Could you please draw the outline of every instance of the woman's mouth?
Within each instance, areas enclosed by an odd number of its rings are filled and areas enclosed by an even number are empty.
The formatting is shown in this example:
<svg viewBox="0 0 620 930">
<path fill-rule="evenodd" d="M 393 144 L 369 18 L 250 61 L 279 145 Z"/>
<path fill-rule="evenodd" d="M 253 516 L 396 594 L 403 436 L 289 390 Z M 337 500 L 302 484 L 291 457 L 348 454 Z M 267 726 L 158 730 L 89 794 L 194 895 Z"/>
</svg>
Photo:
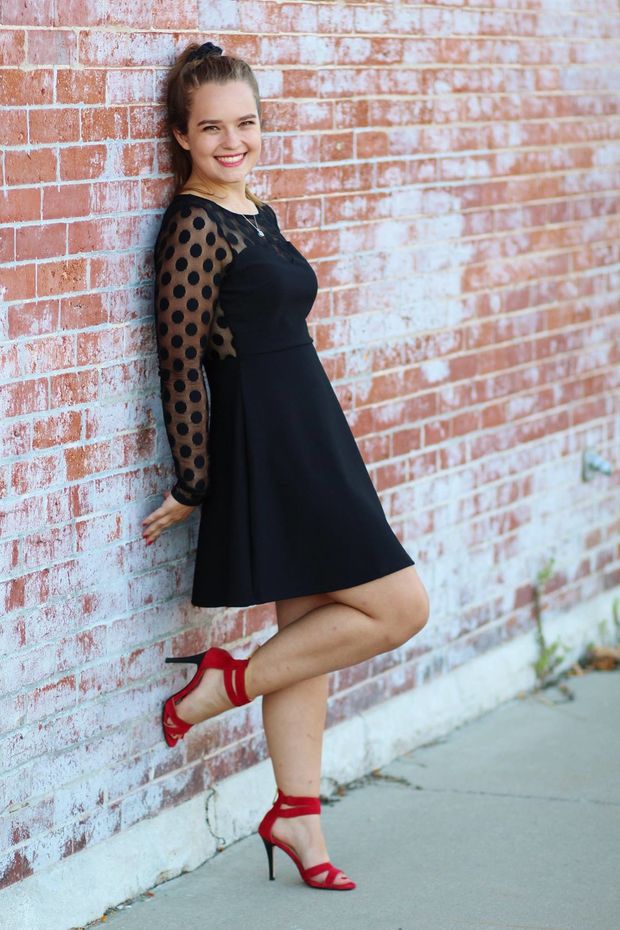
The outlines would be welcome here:
<svg viewBox="0 0 620 930">
<path fill-rule="evenodd" d="M 225 157 L 221 157 L 215 156 L 216 160 L 224 167 L 235 167 L 241 164 L 245 157 L 245 153 L 242 153 L 239 155 L 231 157 L 227 156 Z"/>
</svg>

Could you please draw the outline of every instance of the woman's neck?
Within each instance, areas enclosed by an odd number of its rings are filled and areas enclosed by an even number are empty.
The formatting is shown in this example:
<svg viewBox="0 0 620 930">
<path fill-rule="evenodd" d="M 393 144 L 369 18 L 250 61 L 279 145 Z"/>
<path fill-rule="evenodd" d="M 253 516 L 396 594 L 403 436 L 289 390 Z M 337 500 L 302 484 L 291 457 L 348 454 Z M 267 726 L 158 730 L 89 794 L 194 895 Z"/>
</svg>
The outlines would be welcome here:
<svg viewBox="0 0 620 930">
<path fill-rule="evenodd" d="M 245 182 L 242 182 L 233 188 L 232 186 L 222 189 L 212 182 L 204 181 L 198 176 L 192 174 L 182 186 L 181 191 L 193 191 L 207 197 L 212 198 L 224 206 L 230 207 L 239 206 L 244 207 L 251 203 L 245 194 Z"/>
</svg>

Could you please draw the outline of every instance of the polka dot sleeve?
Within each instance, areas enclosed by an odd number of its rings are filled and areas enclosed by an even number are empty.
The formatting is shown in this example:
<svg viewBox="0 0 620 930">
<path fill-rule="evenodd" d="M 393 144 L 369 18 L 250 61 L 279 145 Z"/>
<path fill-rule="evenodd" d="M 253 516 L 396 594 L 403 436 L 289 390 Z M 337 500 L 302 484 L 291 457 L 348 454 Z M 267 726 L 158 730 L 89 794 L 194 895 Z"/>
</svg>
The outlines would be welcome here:
<svg viewBox="0 0 620 930">
<path fill-rule="evenodd" d="M 158 360 L 164 421 L 174 463 L 176 482 L 171 490 L 173 497 L 184 505 L 197 506 L 204 500 L 208 483 L 208 397 L 206 376 L 203 365 L 207 354 L 221 277 L 232 256 L 230 248 L 214 222 L 200 205 L 186 203 L 171 211 L 161 229 L 154 250 L 155 281 L 154 298 Z"/>
</svg>

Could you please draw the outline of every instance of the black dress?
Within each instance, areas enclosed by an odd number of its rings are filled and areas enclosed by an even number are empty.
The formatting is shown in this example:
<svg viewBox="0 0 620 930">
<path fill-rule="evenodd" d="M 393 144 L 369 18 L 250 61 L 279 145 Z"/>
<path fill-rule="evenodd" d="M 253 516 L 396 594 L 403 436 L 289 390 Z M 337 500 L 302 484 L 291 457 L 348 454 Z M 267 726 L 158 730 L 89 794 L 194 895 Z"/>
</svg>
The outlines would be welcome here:
<svg viewBox="0 0 620 930">
<path fill-rule="evenodd" d="M 156 331 L 163 412 L 177 479 L 171 493 L 180 502 L 201 507 L 191 603 L 203 607 L 251 605 L 358 585 L 415 564 L 390 526 L 342 408 L 318 356 L 306 323 L 318 290 L 317 274 L 296 248 L 280 232 L 275 212 L 265 203 L 256 214 L 241 215 L 199 195 L 177 193 L 163 215 L 154 249 Z"/>
</svg>

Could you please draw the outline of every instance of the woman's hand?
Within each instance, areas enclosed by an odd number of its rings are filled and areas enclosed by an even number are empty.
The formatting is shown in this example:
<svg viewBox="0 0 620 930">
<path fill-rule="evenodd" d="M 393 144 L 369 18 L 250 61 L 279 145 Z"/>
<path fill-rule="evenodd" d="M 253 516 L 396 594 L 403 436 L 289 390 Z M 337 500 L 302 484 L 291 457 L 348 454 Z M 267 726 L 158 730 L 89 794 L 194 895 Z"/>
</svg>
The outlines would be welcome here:
<svg viewBox="0 0 620 930">
<path fill-rule="evenodd" d="M 162 532 L 171 526 L 186 519 L 196 507 L 182 504 L 173 497 L 169 490 L 164 495 L 164 502 L 142 521 L 143 529 L 143 537 L 149 545 L 155 541 Z"/>
</svg>

